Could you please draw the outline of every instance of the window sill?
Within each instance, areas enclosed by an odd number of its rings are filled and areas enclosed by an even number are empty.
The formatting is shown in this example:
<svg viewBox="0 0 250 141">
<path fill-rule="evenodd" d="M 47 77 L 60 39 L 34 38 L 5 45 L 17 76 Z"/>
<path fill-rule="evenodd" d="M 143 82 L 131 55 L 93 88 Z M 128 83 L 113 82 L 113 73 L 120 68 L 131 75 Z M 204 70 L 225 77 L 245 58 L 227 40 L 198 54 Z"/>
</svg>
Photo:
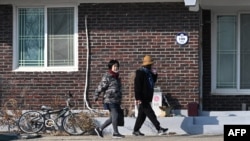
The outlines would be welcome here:
<svg viewBox="0 0 250 141">
<path fill-rule="evenodd" d="M 240 95 L 250 95 L 250 90 L 238 91 L 232 90 L 234 91 L 226 91 L 222 92 L 224 91 L 216 92 L 211 92 L 211 95 L 215 95 L 228 96 L 233 95 L 231 96 Z"/>
<path fill-rule="evenodd" d="M 78 68 L 76 67 L 21 67 L 16 69 L 12 70 L 15 72 L 74 72 L 78 71 Z"/>
</svg>

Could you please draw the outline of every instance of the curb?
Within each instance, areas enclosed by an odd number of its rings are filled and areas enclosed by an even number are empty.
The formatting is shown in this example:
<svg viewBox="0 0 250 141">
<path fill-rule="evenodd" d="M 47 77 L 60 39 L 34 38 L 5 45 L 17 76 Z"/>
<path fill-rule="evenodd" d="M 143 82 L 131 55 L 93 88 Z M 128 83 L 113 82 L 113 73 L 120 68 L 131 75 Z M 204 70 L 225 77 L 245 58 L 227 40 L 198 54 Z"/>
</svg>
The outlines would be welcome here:
<svg viewBox="0 0 250 141">
<path fill-rule="evenodd" d="M 0 133 L 0 141 L 6 141 L 13 140 L 22 139 L 26 139 L 41 138 L 42 136 L 43 135 L 35 134 L 22 134 L 8 133 Z"/>
</svg>

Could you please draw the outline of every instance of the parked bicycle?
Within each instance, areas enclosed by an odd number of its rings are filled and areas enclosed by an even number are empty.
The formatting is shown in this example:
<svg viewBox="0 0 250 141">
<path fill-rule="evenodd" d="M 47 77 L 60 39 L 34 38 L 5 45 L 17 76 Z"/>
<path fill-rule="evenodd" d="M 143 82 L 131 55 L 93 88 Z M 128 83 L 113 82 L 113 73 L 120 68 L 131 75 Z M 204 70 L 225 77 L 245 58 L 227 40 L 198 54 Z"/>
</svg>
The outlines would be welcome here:
<svg viewBox="0 0 250 141">
<path fill-rule="evenodd" d="M 25 133 L 37 133 L 44 129 L 55 127 L 53 128 L 57 130 L 61 129 L 71 135 L 80 135 L 84 133 L 85 132 L 87 132 L 79 126 L 79 124 L 80 114 L 76 113 L 73 113 L 72 108 L 71 100 L 74 96 L 69 92 L 68 97 L 67 95 L 66 106 L 63 108 L 58 110 L 54 110 L 50 107 L 42 105 L 40 111 L 28 111 L 22 114 L 19 119 L 18 121 L 18 125 L 19 129 Z"/>
</svg>

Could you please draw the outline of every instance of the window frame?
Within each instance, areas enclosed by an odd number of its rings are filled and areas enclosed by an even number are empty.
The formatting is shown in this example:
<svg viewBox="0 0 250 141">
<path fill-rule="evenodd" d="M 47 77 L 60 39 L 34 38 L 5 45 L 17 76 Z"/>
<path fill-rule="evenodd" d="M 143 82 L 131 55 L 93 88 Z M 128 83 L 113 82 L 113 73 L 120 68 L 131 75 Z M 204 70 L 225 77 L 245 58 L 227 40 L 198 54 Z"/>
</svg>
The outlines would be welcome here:
<svg viewBox="0 0 250 141">
<path fill-rule="evenodd" d="M 73 4 L 66 4 L 64 5 L 42 5 L 22 6 L 14 6 L 13 9 L 13 67 L 13 71 L 18 72 L 44 72 L 48 71 L 55 72 L 59 71 L 60 72 L 67 72 L 78 71 L 78 6 Z M 18 8 L 42 8 L 40 7 L 44 8 L 45 16 L 44 22 L 45 26 L 44 29 L 45 35 L 44 45 L 45 43 L 44 50 L 44 59 L 46 56 L 46 59 L 44 61 L 48 61 L 47 60 L 47 8 L 53 8 L 66 7 L 70 7 L 74 8 L 74 34 L 73 32 L 74 39 L 73 43 L 74 49 L 73 48 L 74 56 L 74 65 L 72 66 L 55 66 L 53 67 L 45 65 L 48 64 L 45 62 L 45 64 L 44 66 L 30 66 L 32 67 L 24 66 L 19 66 L 18 59 L 19 59 L 18 39 L 18 34 L 17 36 L 18 30 Z"/>
<path fill-rule="evenodd" d="M 242 14 L 246 13 L 250 14 L 250 10 L 249 12 L 241 11 L 232 11 L 234 12 L 229 12 L 225 13 L 221 12 L 212 12 L 211 32 L 211 94 L 214 95 L 250 95 L 250 89 L 240 89 L 240 54 L 239 56 L 240 50 L 240 14 Z M 236 38 L 237 56 L 237 68 L 236 73 L 237 79 L 236 77 L 237 87 L 235 88 L 216 88 L 217 68 L 217 25 L 217 16 L 223 16 L 223 15 L 227 16 L 229 15 L 236 16 L 237 21 L 236 22 L 236 27 L 237 31 L 236 32 Z"/>
</svg>

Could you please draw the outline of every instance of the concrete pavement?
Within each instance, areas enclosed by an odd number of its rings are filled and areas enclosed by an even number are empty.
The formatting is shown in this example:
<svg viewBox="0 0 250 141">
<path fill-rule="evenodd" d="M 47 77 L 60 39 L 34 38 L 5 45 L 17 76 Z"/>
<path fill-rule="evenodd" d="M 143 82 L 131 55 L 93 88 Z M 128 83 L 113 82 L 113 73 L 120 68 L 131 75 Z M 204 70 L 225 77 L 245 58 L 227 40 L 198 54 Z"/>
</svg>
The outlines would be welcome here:
<svg viewBox="0 0 250 141">
<path fill-rule="evenodd" d="M 158 141 L 175 141 L 223 141 L 224 139 L 223 137 L 224 125 L 229 124 L 250 124 L 249 118 L 250 116 L 250 111 L 231 111 L 227 112 L 206 112 L 208 113 L 203 112 L 200 116 L 194 117 L 188 117 L 181 113 L 178 115 L 183 115 L 185 116 L 165 117 L 158 117 L 159 121 L 163 127 L 168 127 L 170 135 L 164 136 L 157 136 L 156 134 L 157 132 L 151 122 L 147 119 L 141 128 L 141 132 L 145 133 L 147 135 L 143 137 L 136 137 L 131 135 L 135 121 L 135 117 L 125 117 L 125 123 L 126 123 L 124 127 L 119 127 L 119 131 L 127 137 L 119 140 L 128 141 L 132 140 L 135 141 L 149 141 L 153 140 Z M 112 132 L 112 126 L 108 126 L 104 131 L 104 138 L 100 138 L 95 135 L 86 135 L 86 134 L 79 136 L 54 136 L 42 133 L 40 137 L 36 136 L 33 138 L 22 138 L 19 136 L 11 136 L 1 135 L 1 131 L 0 134 L 0 141 L 18 140 L 43 141 L 66 141 L 77 140 L 90 141 L 117 140 L 112 138 L 111 134 Z M 95 119 L 96 125 L 99 125 L 105 121 L 106 117 L 96 117 Z M 4 131 L 8 131 L 6 127 L 2 128 L 0 124 L 0 130 Z"/>
<path fill-rule="evenodd" d="M 30 139 L 16 139 L 19 141 L 81 141 L 111 141 L 115 140 L 124 141 L 164 141 L 212 141 L 223 141 L 223 135 L 161 135 L 163 136 L 156 135 L 147 135 L 142 137 L 138 137 L 130 135 L 126 135 L 125 138 L 119 139 L 113 139 L 111 135 L 107 135 L 103 137 L 105 138 L 101 138 L 95 135 L 91 135 L 73 136 L 55 136 L 47 135 L 43 135 L 41 136 L 36 138 Z"/>
<path fill-rule="evenodd" d="M 104 138 L 101 138 L 96 135 L 89 135 L 71 136 L 55 135 L 43 134 L 32 136 L 27 137 L 27 135 L 17 135 L 11 134 L 9 135 L 0 133 L 0 141 L 113 141 L 117 140 L 122 141 L 212 141 L 224 141 L 224 139 L 223 135 L 160 135 L 162 136 L 156 135 L 147 135 L 140 137 L 142 136 L 139 137 L 131 135 L 126 135 L 125 138 L 119 139 L 113 139 L 111 135 L 112 134 L 105 135 Z"/>
<path fill-rule="evenodd" d="M 232 124 L 237 125 L 249 125 L 250 123 L 250 111 L 227 111 L 205 112 L 205 111 L 198 113 L 201 115 L 192 117 L 186 115 L 186 111 L 185 110 L 181 110 L 179 111 L 175 110 L 175 116 L 173 117 L 158 117 L 158 119 L 162 127 L 167 128 L 169 128 L 169 132 L 175 133 L 177 135 L 213 135 L 220 135 L 224 133 L 224 125 L 228 125 Z M 119 127 L 120 134 L 121 133 L 125 135 L 131 135 L 134 125 L 136 118 L 134 117 L 125 117 L 125 124 L 123 127 Z M 147 119 L 146 120 L 141 128 L 141 132 L 145 133 L 147 135 L 155 135 L 157 131 L 156 130 L 152 123 Z M 99 126 L 108 118 L 106 117 L 94 117 L 94 121 L 97 126 Z M 111 134 L 112 130 L 112 126 L 109 126 L 105 129 L 104 134 Z M 0 131 L 5 132 L 9 131 L 7 126 L 3 127 L 0 124 Z M 11 131 L 16 130 L 14 131 L 18 131 L 17 127 L 13 128 L 15 129 L 11 129 Z"/>
</svg>

